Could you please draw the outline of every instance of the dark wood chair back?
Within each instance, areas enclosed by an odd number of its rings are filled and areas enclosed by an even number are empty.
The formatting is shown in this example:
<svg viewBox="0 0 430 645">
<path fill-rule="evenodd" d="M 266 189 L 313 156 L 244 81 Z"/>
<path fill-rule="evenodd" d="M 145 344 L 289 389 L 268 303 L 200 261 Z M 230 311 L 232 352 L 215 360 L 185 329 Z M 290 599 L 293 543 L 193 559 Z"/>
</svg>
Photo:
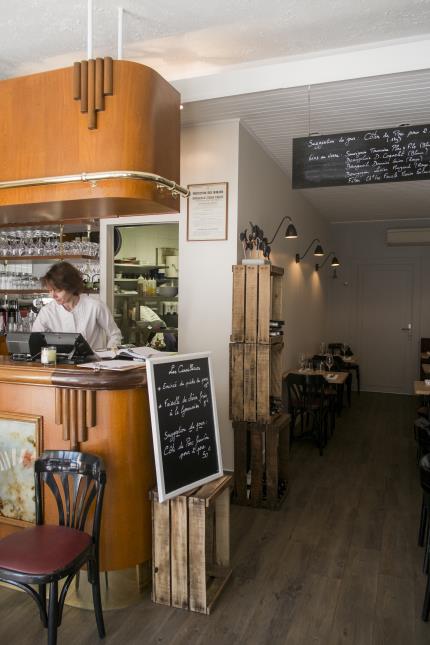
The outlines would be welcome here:
<svg viewBox="0 0 430 645">
<path fill-rule="evenodd" d="M 46 451 L 35 461 L 35 482 L 36 524 L 44 524 L 43 483 L 47 486 L 55 498 L 58 514 L 58 522 L 61 526 L 65 526 L 82 531 L 86 528 L 88 533 L 92 534 L 94 541 L 98 540 L 100 528 L 102 503 L 106 481 L 106 471 L 102 460 L 95 455 L 71 451 Z M 95 502 L 95 509 L 93 514 L 89 512 Z M 91 527 L 86 527 L 87 519 Z"/>
<path fill-rule="evenodd" d="M 294 407 L 306 410 L 311 410 L 324 405 L 325 388 L 326 384 L 325 380 L 322 375 L 314 374 L 289 374 L 286 379 L 287 392 L 288 396 L 288 405 Z"/>
</svg>

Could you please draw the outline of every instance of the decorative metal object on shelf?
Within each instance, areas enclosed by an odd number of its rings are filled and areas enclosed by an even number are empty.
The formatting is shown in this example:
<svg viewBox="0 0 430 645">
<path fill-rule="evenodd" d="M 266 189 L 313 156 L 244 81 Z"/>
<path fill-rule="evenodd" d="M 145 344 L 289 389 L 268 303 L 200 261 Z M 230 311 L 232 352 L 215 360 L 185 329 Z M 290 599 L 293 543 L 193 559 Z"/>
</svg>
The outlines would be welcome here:
<svg viewBox="0 0 430 645">
<path fill-rule="evenodd" d="M 268 243 L 268 238 L 264 235 L 264 231 L 260 227 L 249 222 L 251 228 L 249 233 L 247 229 L 240 233 L 240 239 L 241 240 L 245 259 L 247 256 L 247 251 L 255 252 L 253 251 L 261 252 L 264 258 L 270 259 L 271 246 Z"/>
</svg>

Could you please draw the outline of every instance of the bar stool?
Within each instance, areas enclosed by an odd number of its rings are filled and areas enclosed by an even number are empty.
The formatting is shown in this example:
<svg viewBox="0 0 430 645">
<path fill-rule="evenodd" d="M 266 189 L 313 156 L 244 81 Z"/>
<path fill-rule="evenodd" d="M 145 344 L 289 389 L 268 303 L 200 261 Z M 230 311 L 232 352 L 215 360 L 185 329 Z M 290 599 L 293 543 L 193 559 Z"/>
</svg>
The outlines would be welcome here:
<svg viewBox="0 0 430 645">
<path fill-rule="evenodd" d="M 420 480 L 423 493 L 423 497 L 420 527 L 420 540 L 422 537 L 422 545 L 425 541 L 425 552 L 423 568 L 424 572 L 427 576 L 427 581 L 421 617 L 423 621 L 427 622 L 430 610 L 430 579 L 429 572 L 430 544 L 430 533 L 428 529 L 428 521 L 430 510 L 430 454 L 425 454 L 420 461 Z"/>
</svg>

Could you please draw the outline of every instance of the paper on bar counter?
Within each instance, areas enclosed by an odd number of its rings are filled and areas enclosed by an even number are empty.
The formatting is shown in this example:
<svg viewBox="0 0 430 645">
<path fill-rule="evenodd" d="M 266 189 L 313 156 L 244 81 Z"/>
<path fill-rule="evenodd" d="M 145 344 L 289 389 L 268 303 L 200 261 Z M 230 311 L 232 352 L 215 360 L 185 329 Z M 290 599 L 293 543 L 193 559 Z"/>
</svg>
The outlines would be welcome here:
<svg viewBox="0 0 430 645">
<path fill-rule="evenodd" d="M 77 365 L 77 367 L 81 367 L 91 369 L 95 371 L 102 370 L 107 370 L 122 371 L 140 368 L 142 367 L 142 362 L 133 361 L 127 360 L 101 360 L 103 361 L 98 361 L 81 364 Z"/>
<path fill-rule="evenodd" d="M 129 357 L 137 360 L 144 361 L 148 358 L 160 354 L 169 354 L 150 347 L 144 346 L 140 347 L 125 348 L 117 350 L 107 350 L 97 351 L 97 356 L 103 359 L 115 358 L 116 356 L 120 356 Z"/>
</svg>

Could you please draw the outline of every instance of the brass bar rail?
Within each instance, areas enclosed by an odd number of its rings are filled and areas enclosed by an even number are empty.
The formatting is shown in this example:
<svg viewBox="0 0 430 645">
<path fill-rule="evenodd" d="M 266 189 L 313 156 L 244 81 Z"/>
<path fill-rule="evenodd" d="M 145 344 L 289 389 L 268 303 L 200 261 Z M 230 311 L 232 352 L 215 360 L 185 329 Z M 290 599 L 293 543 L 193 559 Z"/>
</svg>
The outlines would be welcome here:
<svg viewBox="0 0 430 645">
<path fill-rule="evenodd" d="M 6 189 L 35 186 L 67 183 L 88 182 L 95 182 L 103 180 L 121 179 L 125 179 L 149 181 L 156 183 L 159 188 L 166 188 L 172 192 L 172 196 L 179 195 L 186 198 L 189 197 L 189 190 L 175 182 L 155 174 L 139 171 L 127 171 L 119 170 L 117 171 L 108 171 L 84 173 L 69 175 L 34 178 L 5 181 L 0 182 L 0 189 Z"/>
</svg>

